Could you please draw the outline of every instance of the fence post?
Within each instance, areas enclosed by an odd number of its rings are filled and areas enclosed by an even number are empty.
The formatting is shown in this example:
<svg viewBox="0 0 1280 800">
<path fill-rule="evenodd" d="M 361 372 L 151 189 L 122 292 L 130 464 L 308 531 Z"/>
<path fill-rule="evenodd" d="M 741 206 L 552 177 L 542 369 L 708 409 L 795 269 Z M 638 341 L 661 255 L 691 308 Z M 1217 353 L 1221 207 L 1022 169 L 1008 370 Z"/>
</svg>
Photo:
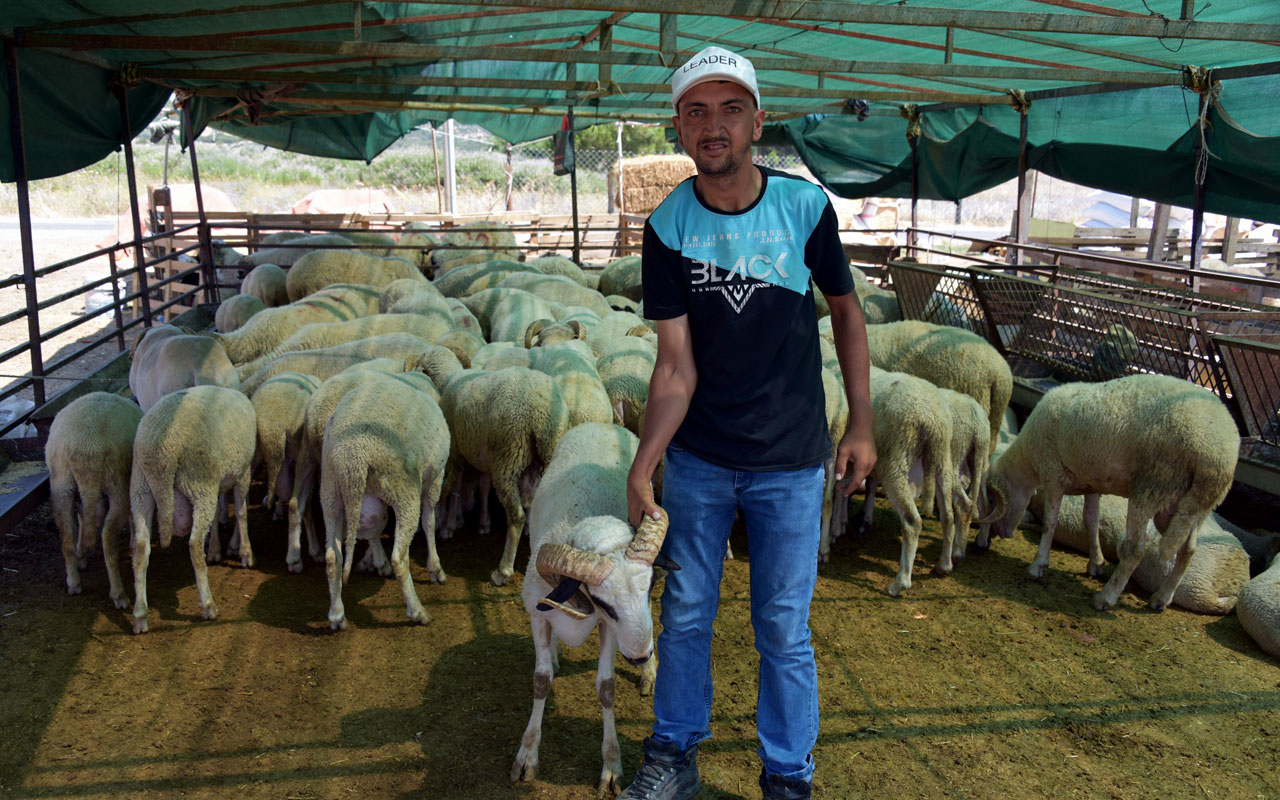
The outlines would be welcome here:
<svg viewBox="0 0 1280 800">
<path fill-rule="evenodd" d="M 573 226 L 573 250 L 575 263 L 581 264 L 581 247 L 579 223 L 578 191 L 576 177 L 576 158 L 574 168 L 570 171 Z M 569 151 L 574 153 L 574 115 L 573 106 L 569 105 L 567 113 L 569 126 L 568 130 Z"/>
<path fill-rule="evenodd" d="M 184 126 L 191 164 L 193 183 L 199 221 L 198 227 L 199 255 L 206 302 L 213 303 L 218 301 L 218 294 L 216 272 L 214 268 L 211 241 L 211 233 L 206 216 L 203 202 L 196 149 L 196 136 L 193 126 L 188 102 L 183 105 Z"/>
<path fill-rule="evenodd" d="M 22 29 L 15 29 L 13 38 L 4 42 L 9 75 L 10 125 L 11 146 L 19 213 L 19 221 L 28 325 L 33 397 L 36 407 L 45 404 L 44 374 L 40 333 L 30 207 L 21 111 L 20 87 L 17 48 L 22 36 Z"/>
<path fill-rule="evenodd" d="M 983 312 L 987 339 L 1002 356 L 1007 356 L 998 328 L 976 270 L 972 267 L 967 269 L 971 286 L 979 305 Z"/>
</svg>

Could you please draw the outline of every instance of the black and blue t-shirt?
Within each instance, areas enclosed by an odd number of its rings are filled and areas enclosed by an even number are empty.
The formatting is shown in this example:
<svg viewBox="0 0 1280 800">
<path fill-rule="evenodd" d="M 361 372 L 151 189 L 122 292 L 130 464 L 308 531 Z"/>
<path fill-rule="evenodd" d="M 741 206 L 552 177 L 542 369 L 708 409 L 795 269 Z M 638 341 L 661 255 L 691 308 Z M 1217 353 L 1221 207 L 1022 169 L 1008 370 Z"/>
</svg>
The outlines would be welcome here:
<svg viewBox="0 0 1280 800">
<path fill-rule="evenodd" d="M 802 468 L 820 462 L 831 454 L 832 446 L 827 429 L 815 306 L 810 281 L 827 295 L 845 295 L 854 289 L 839 237 L 836 215 L 823 189 L 805 179 L 761 167 L 763 187 L 755 203 L 739 212 L 723 212 L 707 206 L 696 191 L 693 177 L 680 184 L 650 216 L 645 226 L 642 255 L 643 309 L 649 320 L 669 319 L 688 314 L 698 380 L 689 409 L 672 443 L 711 463 L 735 470 L 764 471 Z"/>
</svg>

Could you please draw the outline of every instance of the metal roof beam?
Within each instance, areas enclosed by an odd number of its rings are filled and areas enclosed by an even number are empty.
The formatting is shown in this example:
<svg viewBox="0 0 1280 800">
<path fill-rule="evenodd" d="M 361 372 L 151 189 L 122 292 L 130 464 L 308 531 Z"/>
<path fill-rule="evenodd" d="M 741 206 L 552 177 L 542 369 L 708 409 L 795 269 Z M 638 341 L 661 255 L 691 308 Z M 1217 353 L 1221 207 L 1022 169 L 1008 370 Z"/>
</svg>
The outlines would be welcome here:
<svg viewBox="0 0 1280 800">
<path fill-rule="evenodd" d="M 1182 70 L 1182 65 L 1172 62 L 1114 50 L 1075 43 L 1067 40 L 1061 40 L 1027 34 L 992 30 L 969 30 L 978 33 L 1080 52 L 1172 70 Z"/>
<path fill-rule="evenodd" d="M 81 50 L 156 50 L 168 52 L 239 52 L 269 54 L 292 54 L 381 59 L 416 59 L 437 61 L 494 60 L 652 66 L 663 66 L 661 54 L 618 51 L 574 51 L 552 49 L 481 46 L 446 46 L 391 42 L 374 42 L 229 39 L 225 37 L 147 37 L 86 35 L 32 34 L 26 38 L 28 46 L 59 47 Z M 1182 85 L 1182 75 L 1151 71 L 1119 71 L 1082 68 L 1060 69 L 865 61 L 822 58 L 780 58 L 752 56 L 757 70 L 808 70 L 828 72 L 1028 81 L 1073 82 L 1117 82 L 1141 86 Z"/>
</svg>

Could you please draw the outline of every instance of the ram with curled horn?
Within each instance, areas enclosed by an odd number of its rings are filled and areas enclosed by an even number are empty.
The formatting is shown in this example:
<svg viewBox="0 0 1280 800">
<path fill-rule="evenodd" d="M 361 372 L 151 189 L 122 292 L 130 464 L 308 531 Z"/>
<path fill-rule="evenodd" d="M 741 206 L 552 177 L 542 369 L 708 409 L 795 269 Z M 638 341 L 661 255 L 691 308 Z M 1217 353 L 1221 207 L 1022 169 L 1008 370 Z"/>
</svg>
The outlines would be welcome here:
<svg viewBox="0 0 1280 800">
<path fill-rule="evenodd" d="M 557 643 L 578 647 L 598 627 L 600 646 L 596 685 L 603 715 L 602 769 L 597 789 L 603 795 L 617 793 L 622 776 L 613 705 L 615 691 L 614 654 L 619 651 L 630 665 L 640 667 L 640 693 L 651 692 L 656 668 L 650 595 L 656 577 L 654 568 L 679 569 L 660 554 L 668 523 L 665 511 L 656 519 L 646 517 L 637 531 L 627 522 L 626 479 L 639 440 L 629 430 L 612 424 L 588 423 L 573 427 L 561 440 L 536 492 L 528 517 L 532 553 L 521 592 L 530 618 L 535 648 L 534 695 L 532 712 L 510 775 L 512 780 L 531 780 L 537 772 L 543 710 L 553 681 Z"/>
</svg>

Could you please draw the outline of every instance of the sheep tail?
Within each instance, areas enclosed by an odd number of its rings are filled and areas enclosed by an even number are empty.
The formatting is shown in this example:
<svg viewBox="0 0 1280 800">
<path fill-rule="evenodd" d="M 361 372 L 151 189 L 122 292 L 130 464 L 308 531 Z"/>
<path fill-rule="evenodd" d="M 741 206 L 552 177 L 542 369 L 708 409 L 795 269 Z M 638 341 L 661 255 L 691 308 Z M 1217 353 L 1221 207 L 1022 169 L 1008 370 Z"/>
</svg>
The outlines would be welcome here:
<svg viewBox="0 0 1280 800">
<path fill-rule="evenodd" d="M 349 464 L 338 468 L 345 474 L 339 475 L 337 481 L 344 504 L 345 522 L 344 556 L 343 569 L 343 584 L 349 582 L 357 536 L 360 524 L 362 504 L 367 482 L 367 469 L 362 465 Z"/>
<path fill-rule="evenodd" d="M 953 472 L 950 456 L 950 437 L 942 435 L 942 431 L 926 429 L 924 435 L 922 462 L 924 476 L 923 481 L 925 491 L 923 509 L 925 514 L 933 514 L 935 510 L 933 506 L 936 494 L 935 488 L 940 490 L 944 505 L 953 497 Z M 941 508 L 936 511 L 941 515 L 947 511 Z"/>
</svg>

